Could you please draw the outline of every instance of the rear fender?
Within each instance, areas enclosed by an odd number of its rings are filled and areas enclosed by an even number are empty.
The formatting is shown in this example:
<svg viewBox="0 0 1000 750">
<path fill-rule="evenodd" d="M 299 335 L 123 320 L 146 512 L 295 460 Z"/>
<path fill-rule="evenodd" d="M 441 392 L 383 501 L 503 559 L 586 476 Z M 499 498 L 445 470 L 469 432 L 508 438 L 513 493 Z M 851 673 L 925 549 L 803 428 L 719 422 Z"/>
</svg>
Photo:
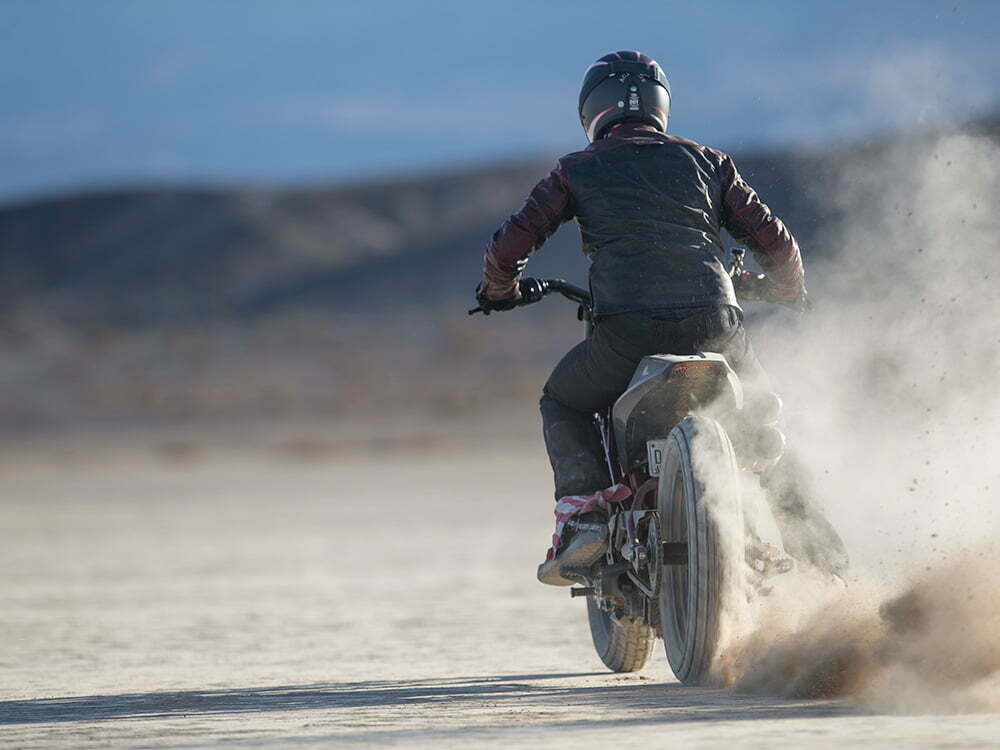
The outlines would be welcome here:
<svg viewBox="0 0 1000 750">
<path fill-rule="evenodd" d="M 743 403 L 743 390 L 739 379 L 722 354 L 708 352 L 695 355 L 650 355 L 641 360 L 628 387 L 612 408 L 613 433 L 619 459 L 626 473 L 647 463 L 646 440 L 666 437 L 675 424 L 693 411 L 711 406 L 722 411 L 742 409 Z"/>
</svg>

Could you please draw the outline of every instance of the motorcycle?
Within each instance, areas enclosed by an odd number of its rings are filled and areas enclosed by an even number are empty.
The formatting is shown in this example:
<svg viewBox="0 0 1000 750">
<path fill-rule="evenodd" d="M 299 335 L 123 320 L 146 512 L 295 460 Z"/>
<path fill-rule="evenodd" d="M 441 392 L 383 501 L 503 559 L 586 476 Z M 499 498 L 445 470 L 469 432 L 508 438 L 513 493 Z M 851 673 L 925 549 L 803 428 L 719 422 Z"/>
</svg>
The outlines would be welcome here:
<svg viewBox="0 0 1000 750">
<path fill-rule="evenodd" d="M 616 672 L 634 672 L 645 666 L 657 639 L 662 637 L 670 667 L 680 682 L 695 685 L 710 682 L 726 614 L 774 575 L 791 570 L 792 560 L 761 540 L 744 516 L 741 488 L 746 474 L 761 474 L 781 459 L 785 439 L 776 426 L 781 405 L 775 393 L 746 394 L 739 378 L 721 354 L 704 352 L 692 355 L 656 354 L 642 358 L 628 387 L 607 412 L 593 417 L 602 439 L 610 485 L 622 484 L 630 488 L 629 500 L 609 506 L 607 556 L 587 568 L 561 569 L 562 576 L 581 584 L 569 590 L 572 597 L 585 597 L 593 644 L 604 665 Z M 594 327 L 591 293 L 560 279 L 522 279 L 518 306 L 531 305 L 556 292 L 578 305 L 578 319 L 585 323 L 589 337 Z M 730 274 L 740 300 L 769 300 L 767 277 L 744 270 L 744 249 L 734 249 Z M 490 314 L 480 307 L 468 312 Z"/>
</svg>

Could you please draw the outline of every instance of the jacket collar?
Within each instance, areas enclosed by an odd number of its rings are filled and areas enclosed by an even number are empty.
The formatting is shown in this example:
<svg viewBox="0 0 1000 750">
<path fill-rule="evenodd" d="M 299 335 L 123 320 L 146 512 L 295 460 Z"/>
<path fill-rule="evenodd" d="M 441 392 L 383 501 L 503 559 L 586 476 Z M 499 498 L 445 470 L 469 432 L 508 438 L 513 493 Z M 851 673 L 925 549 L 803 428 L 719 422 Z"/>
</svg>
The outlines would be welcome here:
<svg viewBox="0 0 1000 750">
<path fill-rule="evenodd" d="M 625 138 L 640 136 L 659 135 L 663 135 L 661 131 L 650 125 L 642 122 L 632 121 L 625 121 L 616 124 L 611 127 L 605 135 L 604 138 L 612 137 Z"/>
</svg>

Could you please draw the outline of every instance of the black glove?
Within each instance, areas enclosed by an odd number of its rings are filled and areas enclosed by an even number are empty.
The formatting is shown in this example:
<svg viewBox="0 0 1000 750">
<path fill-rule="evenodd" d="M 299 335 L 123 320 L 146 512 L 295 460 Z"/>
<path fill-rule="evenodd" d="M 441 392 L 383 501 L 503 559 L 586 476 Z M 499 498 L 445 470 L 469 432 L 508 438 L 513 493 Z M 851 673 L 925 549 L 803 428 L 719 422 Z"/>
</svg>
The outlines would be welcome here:
<svg viewBox="0 0 1000 750">
<path fill-rule="evenodd" d="M 500 300 L 492 300 L 488 299 L 482 289 L 482 283 L 476 286 L 475 294 L 476 300 L 479 306 L 478 309 L 487 315 L 491 312 L 498 311 L 507 311 L 519 306 L 522 302 L 522 298 L 519 290 L 515 290 L 514 295 L 508 298 Z"/>
</svg>

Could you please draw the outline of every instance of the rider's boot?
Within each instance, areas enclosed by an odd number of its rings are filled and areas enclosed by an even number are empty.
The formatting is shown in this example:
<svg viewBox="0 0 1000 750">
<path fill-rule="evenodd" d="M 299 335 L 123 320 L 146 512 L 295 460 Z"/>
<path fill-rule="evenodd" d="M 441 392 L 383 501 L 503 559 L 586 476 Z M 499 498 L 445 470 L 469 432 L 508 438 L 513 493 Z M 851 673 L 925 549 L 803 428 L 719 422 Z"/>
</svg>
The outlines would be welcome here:
<svg viewBox="0 0 1000 750">
<path fill-rule="evenodd" d="M 827 575 L 842 578 L 849 568 L 849 557 L 841 537 L 819 509 L 811 500 L 806 472 L 793 455 L 786 453 L 778 463 L 761 477 L 762 485 L 766 491 L 786 552 L 799 562 L 816 569 Z"/>
<path fill-rule="evenodd" d="M 577 582 L 564 576 L 563 571 L 572 568 L 588 568 L 606 554 L 607 547 L 607 501 L 620 501 L 622 493 L 627 497 L 628 490 L 616 486 L 608 487 L 611 479 L 604 456 L 604 449 L 591 414 L 570 408 L 546 393 L 540 403 L 545 443 L 554 473 L 557 521 L 557 530 L 546 560 L 538 568 L 538 579 L 543 583 L 565 587 Z"/>
<path fill-rule="evenodd" d="M 607 513 L 602 510 L 595 510 L 571 518 L 565 522 L 559 544 L 554 554 L 550 551 L 550 557 L 538 567 L 537 576 L 539 581 L 545 584 L 559 586 L 569 586 L 582 581 L 572 579 L 563 575 L 572 569 L 587 569 L 606 554 L 608 545 Z"/>
</svg>

